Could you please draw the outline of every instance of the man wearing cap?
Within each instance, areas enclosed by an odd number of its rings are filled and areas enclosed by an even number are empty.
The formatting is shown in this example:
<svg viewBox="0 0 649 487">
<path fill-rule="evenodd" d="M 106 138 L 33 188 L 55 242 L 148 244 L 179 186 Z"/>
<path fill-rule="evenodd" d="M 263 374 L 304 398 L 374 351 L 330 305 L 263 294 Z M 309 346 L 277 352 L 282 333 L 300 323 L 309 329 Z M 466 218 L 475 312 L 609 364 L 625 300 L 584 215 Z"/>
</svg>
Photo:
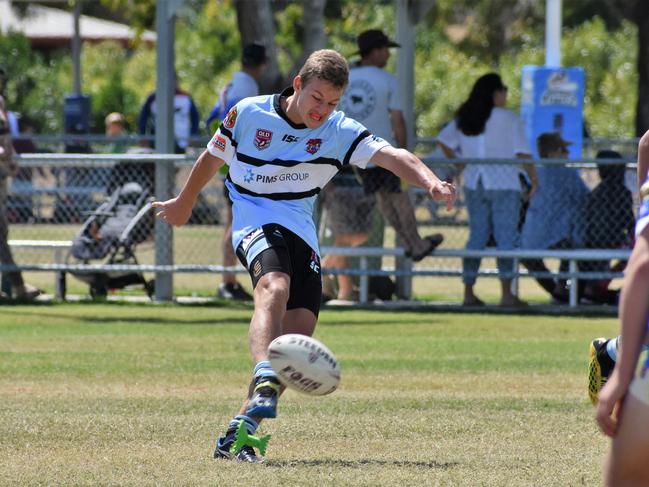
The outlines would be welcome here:
<svg viewBox="0 0 649 487">
<path fill-rule="evenodd" d="M 242 99 L 259 95 L 259 89 L 258 82 L 261 78 L 266 68 L 267 63 L 266 48 L 262 45 L 253 43 L 247 45 L 243 48 L 241 61 L 242 69 L 234 74 L 232 79 L 220 93 L 215 104 L 206 121 L 206 126 L 210 132 L 215 132 L 209 128 L 213 121 L 221 123 L 232 107 Z M 227 187 L 223 184 L 225 200 L 228 204 L 226 210 L 226 218 L 222 242 L 223 260 L 223 265 L 229 267 L 235 266 L 237 262 L 231 242 L 232 222 L 232 209 Z M 223 273 L 222 282 L 218 287 L 217 294 L 220 298 L 248 301 L 252 301 L 252 296 L 237 282 L 235 273 Z M 222 168 L 227 171 L 227 165 Z"/>
<path fill-rule="evenodd" d="M 538 189 L 531 198 L 521 234 L 521 249 L 569 249 L 580 245 L 582 239 L 579 218 L 581 208 L 589 191 L 576 169 L 554 164 L 552 165 L 542 165 L 537 168 Z M 559 159 L 567 159 L 570 142 L 564 140 L 558 132 L 546 132 L 537 137 L 537 149 L 540 158 Z M 537 278 L 537 283 L 559 302 L 567 302 L 568 296 L 565 280 L 557 281 L 551 278 Z M 525 259 L 520 262 L 531 272 L 550 272 L 541 259 Z M 562 261 L 560 270 L 568 272 L 568 261 Z"/>
<path fill-rule="evenodd" d="M 341 110 L 367 127 L 373 135 L 383 138 L 395 147 L 407 148 L 406 126 L 400 102 L 397 79 L 384 69 L 390 56 L 390 47 L 401 47 L 380 30 L 372 29 L 363 32 L 356 38 L 361 60 L 351 66 L 349 86 L 345 92 L 341 104 Z M 440 233 L 423 238 L 419 235 L 414 210 L 407 193 L 402 192 L 400 179 L 390 172 L 370 164 L 367 169 L 359 171 L 366 194 L 376 194 L 380 212 L 394 228 L 404 245 L 406 254 L 415 261 L 419 261 L 429 254 L 442 242 L 443 237 Z"/>
</svg>

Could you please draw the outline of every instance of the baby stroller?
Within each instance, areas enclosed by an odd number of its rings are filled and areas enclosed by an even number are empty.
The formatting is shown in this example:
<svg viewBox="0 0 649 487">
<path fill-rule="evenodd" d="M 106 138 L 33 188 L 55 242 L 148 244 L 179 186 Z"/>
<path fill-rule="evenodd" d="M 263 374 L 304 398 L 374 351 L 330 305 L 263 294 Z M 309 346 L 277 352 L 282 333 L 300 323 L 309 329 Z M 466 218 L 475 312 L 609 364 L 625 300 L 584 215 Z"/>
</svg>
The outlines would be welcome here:
<svg viewBox="0 0 649 487">
<path fill-rule="evenodd" d="M 135 247 L 152 236 L 154 225 L 154 218 L 151 204 L 154 199 L 148 189 L 135 182 L 128 182 L 116 189 L 104 203 L 91 213 L 78 233 L 73 239 L 68 261 L 88 264 L 92 261 L 103 260 L 103 264 L 136 264 Z M 106 296 L 109 289 L 120 289 L 132 285 L 142 285 L 150 298 L 153 296 L 154 289 L 153 280 L 147 281 L 141 272 L 97 272 L 95 273 L 72 273 L 76 278 L 90 285 L 90 294 L 93 298 Z"/>
</svg>

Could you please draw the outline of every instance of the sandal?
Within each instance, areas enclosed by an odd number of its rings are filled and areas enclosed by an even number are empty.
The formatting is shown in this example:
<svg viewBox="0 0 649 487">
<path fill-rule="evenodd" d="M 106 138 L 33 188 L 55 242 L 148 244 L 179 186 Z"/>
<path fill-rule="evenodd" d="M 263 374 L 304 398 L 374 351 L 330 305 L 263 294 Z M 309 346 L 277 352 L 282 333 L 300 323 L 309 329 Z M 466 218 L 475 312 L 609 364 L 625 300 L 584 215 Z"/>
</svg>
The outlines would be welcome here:
<svg viewBox="0 0 649 487">
<path fill-rule="evenodd" d="M 409 251 L 405 251 L 405 256 L 412 259 L 415 262 L 419 262 L 424 258 L 432 253 L 444 240 L 444 235 L 437 233 L 423 238 L 428 242 L 428 247 L 422 252 L 414 254 Z"/>
<path fill-rule="evenodd" d="M 26 283 L 23 287 L 16 292 L 16 299 L 24 301 L 32 301 L 42 294 L 44 294 L 42 290 L 34 286 Z"/>
<path fill-rule="evenodd" d="M 484 307 L 485 303 L 477 297 L 471 300 L 467 300 L 463 301 L 462 306 L 467 308 Z"/>
</svg>

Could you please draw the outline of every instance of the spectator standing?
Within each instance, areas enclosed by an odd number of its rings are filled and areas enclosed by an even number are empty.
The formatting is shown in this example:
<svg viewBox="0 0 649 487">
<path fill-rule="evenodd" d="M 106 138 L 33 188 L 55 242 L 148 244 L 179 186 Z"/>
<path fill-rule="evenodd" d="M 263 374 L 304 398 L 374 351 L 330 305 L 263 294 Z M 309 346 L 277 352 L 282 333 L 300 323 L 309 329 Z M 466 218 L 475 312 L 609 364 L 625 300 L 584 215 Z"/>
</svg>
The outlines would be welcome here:
<svg viewBox="0 0 649 487">
<path fill-rule="evenodd" d="M 239 101 L 245 98 L 259 95 L 259 82 L 265 71 L 267 64 L 267 56 L 265 46 L 256 43 L 252 43 L 245 46 L 242 51 L 241 62 L 241 70 L 235 72 L 231 80 L 221 91 L 212 109 L 205 122 L 207 128 L 212 132 L 211 128 L 211 124 L 216 121 L 219 125 L 233 106 Z"/>
<path fill-rule="evenodd" d="M 520 118 L 506 107 L 508 89 L 497 73 L 489 73 L 479 78 L 474 84 L 468 98 L 460 107 L 455 118 L 439 134 L 438 141 L 447 156 L 480 159 L 530 159 L 531 155 Z M 521 183 L 519 178 L 520 166 L 513 164 L 469 164 L 464 170 L 464 190 L 469 218 L 469 238 L 466 245 L 467 250 L 481 250 L 485 248 L 492 232 L 499 250 L 512 250 L 519 245 L 518 223 L 521 204 Z M 464 306 L 481 306 L 485 303 L 476 296 L 474 288 L 480 263 L 479 258 L 465 258 L 463 264 Z M 517 306 L 526 305 L 512 292 L 513 264 L 512 259 L 498 259 L 501 285 L 501 306 Z M 531 184 L 530 198 L 539 185 L 534 165 L 528 163 L 523 165 Z"/>
<path fill-rule="evenodd" d="M 327 211 L 327 225 L 333 235 L 333 245 L 337 247 L 356 247 L 364 244 L 369 238 L 373 225 L 376 200 L 374 194 L 365 194 L 362 186 L 357 180 L 356 175 L 352 169 L 344 166 L 326 187 L 323 193 L 325 207 Z M 323 276 L 323 301 L 334 299 L 349 301 L 358 301 L 357 293 L 354 287 L 354 277 L 350 275 L 341 274 L 337 275 L 338 287 L 336 292 L 332 275 Z M 322 263 L 323 268 L 333 268 L 344 269 L 348 267 L 348 260 L 346 256 L 329 254 L 323 258 Z"/>
<path fill-rule="evenodd" d="M 371 29 L 363 32 L 356 38 L 361 58 L 350 70 L 349 85 L 341 101 L 341 109 L 345 114 L 366 126 L 371 133 L 386 140 L 395 147 L 406 148 L 406 126 L 399 99 L 398 86 L 396 77 L 384 70 L 390 55 L 390 48 L 400 46 L 380 30 Z M 432 252 L 443 240 L 442 234 L 436 234 L 423 238 L 419 235 L 414 209 L 407 193 L 402 191 L 400 178 L 381 167 L 369 164 L 367 168 L 359 171 L 366 195 L 375 194 L 380 212 L 393 227 L 404 244 L 406 255 L 415 261 L 419 261 Z"/>
<path fill-rule="evenodd" d="M 589 190 L 581 178 L 577 169 L 556 165 L 541 165 L 537 170 L 539 185 L 538 189 L 530 201 L 525 217 L 521 238 L 521 247 L 525 249 L 569 249 L 582 245 L 582 234 L 579 223 L 584 202 Z M 567 157 L 569 142 L 564 140 L 558 132 L 546 132 L 537 137 L 537 150 L 541 158 L 560 159 Z M 560 302 L 568 302 L 568 295 L 565 280 L 557 281 L 548 277 L 540 277 L 535 279 L 544 290 Z M 524 259 L 520 262 L 531 272 L 550 272 L 541 259 Z M 561 261 L 560 271 L 567 272 L 569 267 L 569 261 Z"/>
<path fill-rule="evenodd" d="M 13 176 L 18 171 L 18 166 L 15 160 L 15 154 L 10 134 L 10 129 L 5 107 L 4 94 L 7 80 L 5 71 L 0 67 L 0 263 L 7 265 L 16 265 L 8 243 L 7 194 L 8 190 L 7 183 L 8 177 Z M 13 292 L 16 298 L 24 300 L 32 300 L 41 294 L 41 290 L 24 282 L 21 271 L 11 271 L 6 274 L 12 287 Z"/>
<path fill-rule="evenodd" d="M 19 222 L 33 222 L 35 217 L 32 197 L 33 191 L 33 175 L 34 171 L 28 167 L 20 167 L 17 172 L 12 178 L 10 189 L 10 194 L 7 201 L 8 209 L 8 218 L 10 223 Z M 34 128 L 31 119 L 23 115 L 19 115 L 14 112 L 6 112 L 13 113 L 16 126 L 11 128 L 12 141 L 14 149 L 17 154 L 30 153 L 37 153 L 38 149 L 31 137 Z M 35 170 L 40 176 L 45 176 L 45 172 L 42 167 Z"/>
<path fill-rule="evenodd" d="M 185 153 L 188 146 L 190 137 L 199 135 L 199 126 L 200 116 L 197 108 L 191 95 L 178 87 L 176 78 L 174 81 L 175 87 L 174 102 L 175 153 Z M 155 91 L 147 97 L 147 98 L 140 112 L 138 122 L 139 135 L 155 135 L 155 130 L 156 108 Z M 147 146 L 153 148 L 153 143 L 147 141 Z"/>
<path fill-rule="evenodd" d="M 266 69 L 267 61 L 266 48 L 262 45 L 253 43 L 247 45 L 243 48 L 241 61 L 242 69 L 234 74 L 232 79 L 220 93 L 216 102 L 205 123 L 208 129 L 214 121 L 221 123 L 231 109 L 242 99 L 259 95 L 259 87 L 258 83 Z M 223 265 L 227 267 L 235 267 L 237 260 L 231 243 L 232 235 L 232 204 L 227 186 L 223 184 L 223 190 L 225 199 L 227 203 L 226 210 L 226 217 L 221 245 L 223 256 Z M 252 297 L 237 280 L 235 274 L 231 272 L 222 273 L 222 281 L 217 290 L 217 295 L 224 299 L 251 301 Z M 223 166 L 224 177 L 227 173 L 227 166 Z"/>
</svg>

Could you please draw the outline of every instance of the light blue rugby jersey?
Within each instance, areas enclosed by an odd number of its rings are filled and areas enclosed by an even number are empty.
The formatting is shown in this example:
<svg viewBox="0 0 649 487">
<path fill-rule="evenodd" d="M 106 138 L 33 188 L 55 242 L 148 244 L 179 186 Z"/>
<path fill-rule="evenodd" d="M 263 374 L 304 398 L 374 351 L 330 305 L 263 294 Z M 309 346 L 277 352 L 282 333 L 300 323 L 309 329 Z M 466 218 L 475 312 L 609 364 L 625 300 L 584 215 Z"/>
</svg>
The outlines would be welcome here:
<svg viewBox="0 0 649 487">
<path fill-rule="evenodd" d="M 314 204 L 318 193 L 341 168 L 349 164 L 364 168 L 377 149 L 390 145 L 386 141 L 373 135 L 361 124 L 337 111 L 333 112 L 327 121 L 315 129 L 309 129 L 305 125 L 293 123 L 280 107 L 280 96 L 290 96 L 294 90 L 290 88 L 280 94 L 246 98 L 232 108 L 206 148 L 211 154 L 224 160 L 230 166 L 226 182 L 233 205 L 233 247 L 237 247 L 243 238 L 257 228 L 265 224 L 274 223 L 281 225 L 298 235 L 314 250 L 319 253 L 317 235 L 313 218 Z"/>
</svg>

